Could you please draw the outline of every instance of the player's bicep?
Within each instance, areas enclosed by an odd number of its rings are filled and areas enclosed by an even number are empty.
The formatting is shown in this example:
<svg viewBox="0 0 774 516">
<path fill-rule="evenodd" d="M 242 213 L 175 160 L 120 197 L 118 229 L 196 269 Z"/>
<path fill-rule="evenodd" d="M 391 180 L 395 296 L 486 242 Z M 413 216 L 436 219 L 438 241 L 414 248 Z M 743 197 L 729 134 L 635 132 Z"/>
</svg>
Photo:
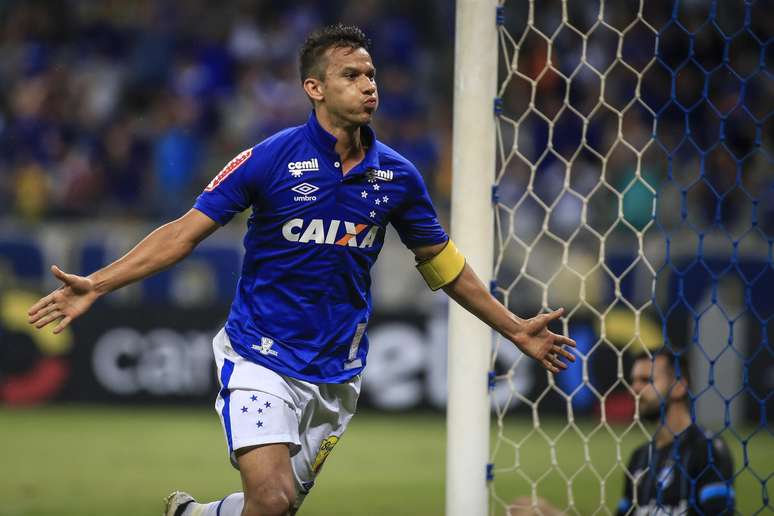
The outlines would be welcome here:
<svg viewBox="0 0 774 516">
<path fill-rule="evenodd" d="M 416 253 L 415 249 L 442 244 L 447 241 L 448 237 L 438 220 L 437 215 L 421 175 L 415 170 L 411 170 L 407 179 L 407 194 L 405 200 L 393 216 L 391 221 L 404 245 Z"/>
<path fill-rule="evenodd" d="M 706 514 L 733 514 L 735 503 L 735 494 L 733 486 L 733 460 L 729 449 L 723 439 L 717 438 L 712 440 L 710 446 L 711 452 L 702 463 L 702 473 L 697 480 L 696 492 L 698 499 L 698 504 Z M 712 466 L 707 468 L 708 462 Z"/>
<path fill-rule="evenodd" d="M 217 222 L 207 215 L 195 208 L 192 208 L 178 220 L 180 232 L 180 238 L 195 245 L 197 244 L 217 230 L 220 226 Z"/>
<path fill-rule="evenodd" d="M 616 507 L 616 516 L 623 516 L 628 514 L 633 504 L 633 493 L 632 484 L 630 478 L 626 475 L 624 494 L 619 500 Z"/>
<path fill-rule="evenodd" d="M 733 488 L 729 482 L 715 482 L 717 483 L 707 484 L 697 489 L 699 506 L 704 514 L 723 515 L 729 515 L 734 514 L 735 506 L 735 493 Z"/>
<path fill-rule="evenodd" d="M 620 498 L 616 507 L 616 516 L 623 516 L 628 514 L 633 504 L 633 485 L 631 477 L 628 474 L 624 476 L 625 482 L 623 496 Z M 634 470 L 634 465 L 638 454 L 635 452 L 630 459 L 627 468 L 631 474 Z"/>
<path fill-rule="evenodd" d="M 446 245 L 446 241 L 436 244 L 420 246 L 412 248 L 411 251 L 414 253 L 416 261 L 421 262 L 430 259 L 440 253 Z"/>
</svg>

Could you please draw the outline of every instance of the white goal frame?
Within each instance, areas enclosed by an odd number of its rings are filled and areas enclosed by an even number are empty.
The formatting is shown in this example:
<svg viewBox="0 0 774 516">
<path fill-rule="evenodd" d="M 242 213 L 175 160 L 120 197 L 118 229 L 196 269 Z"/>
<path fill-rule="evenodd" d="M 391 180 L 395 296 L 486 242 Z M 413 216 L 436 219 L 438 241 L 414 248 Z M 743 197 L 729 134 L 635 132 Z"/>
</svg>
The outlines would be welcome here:
<svg viewBox="0 0 774 516">
<path fill-rule="evenodd" d="M 494 214 L 492 202 L 492 187 L 495 181 L 496 151 L 494 99 L 497 93 L 498 34 L 496 20 L 497 0 L 457 0 L 456 12 L 453 133 L 453 148 L 451 216 L 451 235 L 471 266 L 487 285 L 491 281 L 494 255 Z M 448 386 L 446 476 L 446 516 L 484 516 L 488 510 L 487 469 L 489 447 L 490 405 L 488 391 L 488 374 L 491 357 L 492 332 L 489 328 L 452 301 L 449 310 Z"/>
</svg>

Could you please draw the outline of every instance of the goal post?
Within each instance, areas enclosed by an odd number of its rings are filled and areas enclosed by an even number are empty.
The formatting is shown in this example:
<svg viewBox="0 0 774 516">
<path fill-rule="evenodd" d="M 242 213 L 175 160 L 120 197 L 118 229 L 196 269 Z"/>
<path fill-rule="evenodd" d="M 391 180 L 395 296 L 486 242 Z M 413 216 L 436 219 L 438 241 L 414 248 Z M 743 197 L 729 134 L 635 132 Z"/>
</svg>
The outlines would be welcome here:
<svg viewBox="0 0 774 516">
<path fill-rule="evenodd" d="M 497 33 L 495 0 L 457 0 L 456 12 L 454 91 L 451 235 L 471 266 L 486 284 L 491 280 L 494 246 L 492 190 L 495 174 L 495 125 L 494 104 L 497 88 Z M 492 330 L 454 303 L 450 303 L 449 314 L 447 440 L 446 469 L 446 516 L 484 516 L 487 512 L 487 467 L 489 452 L 489 428 L 490 414 L 487 377 L 491 356 Z"/>
</svg>

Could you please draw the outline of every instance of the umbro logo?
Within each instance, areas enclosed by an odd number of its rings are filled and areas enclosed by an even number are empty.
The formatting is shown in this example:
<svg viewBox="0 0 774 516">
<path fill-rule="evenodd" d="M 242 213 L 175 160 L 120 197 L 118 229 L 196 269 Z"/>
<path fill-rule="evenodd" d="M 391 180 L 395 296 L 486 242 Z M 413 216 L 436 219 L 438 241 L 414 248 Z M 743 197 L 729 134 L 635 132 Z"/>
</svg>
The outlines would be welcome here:
<svg viewBox="0 0 774 516">
<path fill-rule="evenodd" d="M 288 163 L 288 171 L 293 177 L 298 178 L 302 176 L 304 172 L 319 171 L 319 166 L 317 158 L 312 158 L 312 159 L 300 161 L 292 162 Z"/>
<path fill-rule="evenodd" d="M 298 196 L 294 196 L 294 201 L 303 202 L 316 201 L 317 197 L 313 195 L 309 195 L 318 191 L 319 187 L 306 182 L 298 185 L 290 189 L 291 190 L 302 195 Z"/>
<path fill-rule="evenodd" d="M 308 195 L 315 192 L 319 190 L 319 188 L 309 183 L 302 183 L 290 189 L 293 191 L 303 195 Z"/>
</svg>

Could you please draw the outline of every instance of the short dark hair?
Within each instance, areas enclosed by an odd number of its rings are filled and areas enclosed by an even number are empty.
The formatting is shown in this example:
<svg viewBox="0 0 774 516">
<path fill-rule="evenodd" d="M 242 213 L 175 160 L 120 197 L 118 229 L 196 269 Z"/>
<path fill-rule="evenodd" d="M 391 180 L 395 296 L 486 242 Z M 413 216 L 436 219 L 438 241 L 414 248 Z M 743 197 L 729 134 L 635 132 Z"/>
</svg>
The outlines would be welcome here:
<svg viewBox="0 0 774 516">
<path fill-rule="evenodd" d="M 633 360 L 637 361 L 646 359 L 655 362 L 656 358 L 660 356 L 664 357 L 668 366 L 671 370 L 676 379 L 684 379 L 689 387 L 691 383 L 689 365 L 687 357 L 687 350 L 674 351 L 666 347 L 662 347 L 649 354 L 645 352 L 640 353 L 635 356 Z"/>
<path fill-rule="evenodd" d="M 299 64 L 300 78 L 302 82 L 309 77 L 323 79 L 325 70 L 324 61 L 324 54 L 328 49 L 341 47 L 354 49 L 363 48 L 370 51 L 371 42 L 362 30 L 356 26 L 339 23 L 334 25 L 330 25 L 315 31 L 307 37 L 299 53 Z"/>
</svg>

